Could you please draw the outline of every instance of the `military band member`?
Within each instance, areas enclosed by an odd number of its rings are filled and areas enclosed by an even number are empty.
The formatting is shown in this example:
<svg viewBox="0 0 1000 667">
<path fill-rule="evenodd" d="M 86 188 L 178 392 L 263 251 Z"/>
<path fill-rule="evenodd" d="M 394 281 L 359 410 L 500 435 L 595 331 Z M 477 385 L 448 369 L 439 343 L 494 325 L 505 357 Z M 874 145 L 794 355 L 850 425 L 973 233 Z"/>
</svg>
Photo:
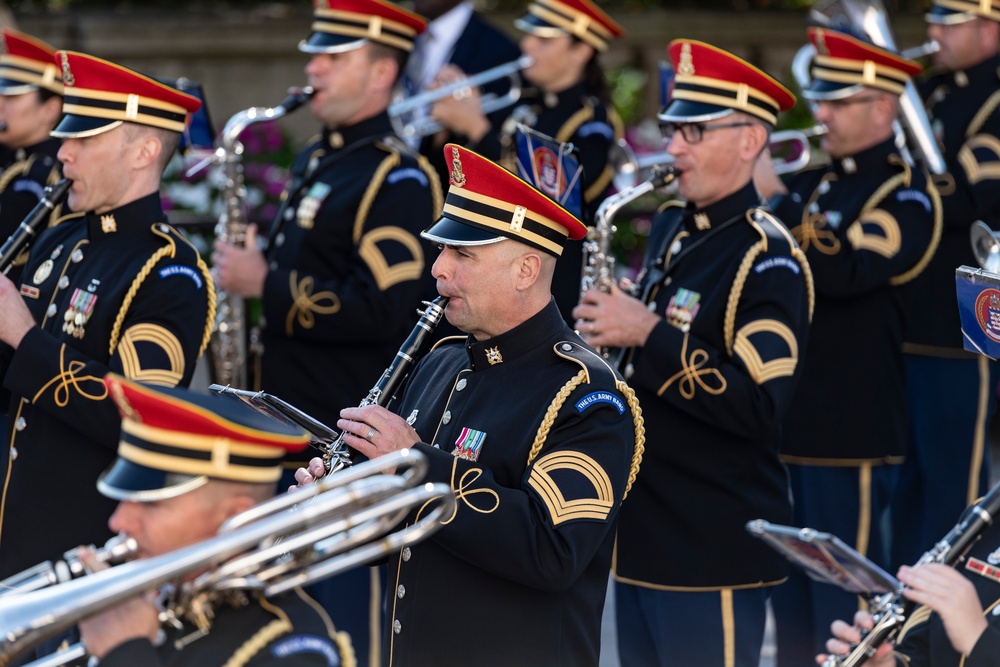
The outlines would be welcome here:
<svg viewBox="0 0 1000 667">
<path fill-rule="evenodd" d="M 902 566 L 897 573 L 898 579 L 907 587 L 902 591 L 906 601 L 914 605 L 894 643 L 883 644 L 872 658 L 862 663 L 859 667 L 1000 667 L 1000 615 L 997 611 L 1000 598 L 1000 524 L 994 523 L 983 532 L 961 565 L 952 567 L 937 563 L 926 564 L 915 567 Z M 856 644 L 861 638 L 859 628 L 872 629 L 872 616 L 863 610 L 854 614 L 854 626 L 839 620 L 833 623 L 831 630 L 833 638 L 827 641 L 825 650 L 839 655 L 850 652 L 849 644 Z M 820 663 L 828 655 L 818 655 L 815 662 Z"/>
<path fill-rule="evenodd" d="M 499 166 L 462 147 L 445 146 L 453 171 L 442 217 L 423 234 L 443 247 L 432 269 L 441 295 L 449 298 L 445 317 L 468 337 L 447 340 L 416 366 L 395 413 L 377 406 L 345 409 L 337 425 L 348 433 L 346 443 L 371 459 L 405 447 L 415 447 L 430 459 L 429 480 L 449 483 L 459 496 L 458 510 L 433 537 L 390 558 L 386 603 L 387 625 L 384 665 L 480 665 L 598 665 L 602 613 L 618 512 L 641 458 L 641 414 L 630 389 L 611 368 L 565 325 L 551 297 L 550 284 L 556 259 L 586 232 L 583 224 L 559 205 Z M 320 459 L 310 463 L 313 476 L 323 474 Z M 304 468 L 296 473 L 301 483 L 313 479 Z"/>
<path fill-rule="evenodd" d="M 10 575 L 82 543 L 97 543 L 110 537 L 106 524 L 114 504 L 97 493 L 93 483 L 113 459 L 120 428 L 117 412 L 101 379 L 110 370 L 132 379 L 166 386 L 187 385 L 208 338 L 215 298 L 209 273 L 194 247 L 166 222 L 159 195 L 159 182 L 189 116 L 201 103 L 195 98 L 118 65 L 83 54 L 61 51 L 56 56 L 65 88 L 63 118 L 52 134 L 64 140 L 58 154 L 65 176 L 73 181 L 67 204 L 75 213 L 44 232 L 33 245 L 19 287 L 0 277 L 0 331 L 4 385 L 12 394 L 2 462 L 4 483 L 0 511 L 0 576 Z"/>
<path fill-rule="evenodd" d="M 126 533 L 138 542 L 137 558 L 155 557 L 214 537 L 226 520 L 272 497 L 281 474 L 281 456 L 287 451 L 300 451 L 310 441 L 307 433 L 265 417 L 243 403 L 177 389 L 159 389 L 110 374 L 104 380 L 122 415 L 122 437 L 117 458 L 96 484 L 101 493 L 119 504 L 108 522 L 112 531 Z M 201 634 L 194 618 L 183 615 L 181 628 L 159 622 L 158 609 L 148 595 L 128 599 L 78 623 L 88 653 L 104 667 L 209 666 L 221 665 L 351 667 L 355 664 L 349 645 L 314 601 L 297 588 L 290 592 L 266 599 L 258 592 L 234 592 L 213 604 L 214 616 L 207 634 Z M 88 550 L 81 549 L 82 560 L 94 569 L 103 569 Z M 185 574 L 184 581 L 192 581 L 201 571 Z"/>
<path fill-rule="evenodd" d="M 61 142 L 49 134 L 59 121 L 62 114 L 62 86 L 61 74 L 54 58 L 56 52 L 53 47 L 28 35 L 4 28 L 0 39 L 0 144 L 12 150 L 9 160 L 0 165 L 0 244 L 10 236 L 41 198 L 45 187 L 60 180 L 60 166 L 56 156 Z M 26 255 L 19 258 L 7 275 L 13 282 L 17 282 Z"/>
<path fill-rule="evenodd" d="M 589 290 L 576 310 L 579 329 L 592 345 L 635 348 L 625 356 L 625 374 L 643 406 L 648 440 L 641 474 L 621 513 L 614 566 L 619 654 L 623 665 L 758 666 L 764 630 L 766 599 L 771 588 L 785 580 L 786 564 L 743 530 L 747 520 L 762 517 L 779 522 L 791 518 L 787 476 L 778 456 L 779 423 L 791 404 L 814 297 L 807 260 L 784 225 L 764 208 L 751 179 L 754 163 L 766 146 L 778 113 L 793 106 L 794 96 L 770 76 L 730 53 L 694 40 L 676 40 L 667 48 L 676 73 L 672 102 L 658 115 L 678 172 L 679 193 L 687 202 L 671 202 L 654 218 L 642 278 L 642 297 L 637 299 L 614 287 L 610 293 Z"/>
<path fill-rule="evenodd" d="M 217 241 L 212 259 L 220 286 L 229 293 L 261 299 L 263 317 L 261 387 L 331 426 L 341 408 L 359 403 L 378 379 L 417 320 L 416 312 L 429 289 L 429 243 L 421 241 L 419 232 L 433 221 L 441 206 L 440 184 L 432 167 L 394 135 L 386 110 L 415 38 L 427 24 L 422 18 L 384 0 L 316 0 L 311 34 L 298 48 L 311 57 L 305 70 L 315 93 L 309 103 L 313 116 L 323 124 L 322 135 L 297 156 L 283 206 L 269 233 L 267 251 L 258 250 L 253 227 L 245 248 Z M 368 571 L 355 583 L 356 594 L 345 593 L 346 579 L 361 575 L 347 573 L 320 585 L 331 590 L 331 597 L 316 593 L 336 621 L 356 638 L 363 662 L 369 615 Z M 362 598 L 362 610 L 344 603 L 352 595 Z M 305 461 L 289 461 L 291 471 Z"/>
<path fill-rule="evenodd" d="M 855 549 L 883 566 L 885 557 L 880 518 L 888 504 L 894 467 L 900 463 L 906 444 L 906 416 L 902 345 L 906 316 L 906 287 L 929 264 L 941 236 L 941 199 L 923 171 L 907 164 L 896 149 L 893 125 L 899 114 L 899 97 L 908 81 L 922 70 L 919 64 L 834 30 L 809 29 L 809 39 L 816 49 L 809 86 L 802 95 L 815 103 L 814 118 L 827 127 L 822 144 L 832 163 L 793 177 L 787 187 L 771 173 L 756 179 L 760 192 L 773 203 L 775 213 L 788 224 L 812 268 L 817 297 L 800 384 L 782 428 L 781 453 L 789 471 L 794 507 L 793 524 L 839 534 Z M 787 583 L 776 589 L 772 597 L 776 620 L 779 665 L 806 665 L 822 647 L 833 619 L 850 616 L 858 607 L 858 597 L 793 570 Z"/>
<path fill-rule="evenodd" d="M 518 122 L 560 141 L 572 143 L 577 149 L 583 173 L 585 220 L 592 220 L 598 206 L 608 193 L 614 173 L 608 159 L 612 144 L 623 136 L 623 125 L 610 101 L 599 58 L 611 41 L 624 35 L 624 29 L 590 0 L 539 0 L 529 4 L 527 14 L 514 23 L 524 34 L 520 42 L 521 52 L 535 61 L 522 73 L 535 89 L 527 101 L 512 110 L 497 135 L 489 118 L 481 113 L 478 95 L 473 90 L 468 97 L 448 98 L 435 105 L 432 115 L 451 129 L 467 137 L 467 146 L 515 171 L 516 147 L 514 139 Z M 567 323 L 573 322 L 571 311 L 579 299 L 582 253 L 568 253 L 558 265 L 552 291 Z M 457 76 L 456 72 L 445 72 L 442 77 L 443 84 Z"/>
<path fill-rule="evenodd" d="M 949 173 L 934 179 L 941 195 L 944 213 L 944 228 L 939 249 L 925 272 L 914 281 L 912 311 L 905 339 L 907 385 L 911 440 L 892 501 L 893 531 L 892 564 L 914 563 L 929 543 L 947 531 L 956 515 L 988 487 L 990 466 L 987 430 L 995 407 L 996 364 L 985 357 L 965 352 L 955 297 L 955 269 L 962 265 L 977 265 L 968 240 L 971 223 L 979 218 L 994 228 L 1000 228 L 1000 87 L 1000 1 L 936 0 L 927 17 L 929 36 L 941 45 L 933 60 L 938 72 L 919 87 Z"/>
</svg>

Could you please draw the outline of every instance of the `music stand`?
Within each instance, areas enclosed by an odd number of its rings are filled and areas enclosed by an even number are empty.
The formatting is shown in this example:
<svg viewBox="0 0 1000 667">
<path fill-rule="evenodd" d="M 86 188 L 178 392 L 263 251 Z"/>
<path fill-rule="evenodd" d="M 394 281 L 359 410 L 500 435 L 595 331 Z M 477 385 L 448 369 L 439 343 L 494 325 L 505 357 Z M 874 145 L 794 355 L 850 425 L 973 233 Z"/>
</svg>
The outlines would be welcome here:
<svg viewBox="0 0 1000 667">
<path fill-rule="evenodd" d="M 243 403 L 275 421 L 283 424 L 297 426 L 304 429 L 312 436 L 310 444 L 321 449 L 337 440 L 339 436 L 338 432 L 276 396 L 262 392 L 235 389 L 230 387 L 211 383 L 209 390 L 217 395 L 225 396 Z"/>
<path fill-rule="evenodd" d="M 903 585 L 897 579 L 833 535 L 808 528 L 798 528 L 773 524 L 759 519 L 748 523 L 746 529 L 754 536 L 760 538 L 794 564 L 800 567 L 814 580 L 835 585 L 848 592 L 867 595 L 899 591 Z"/>
</svg>

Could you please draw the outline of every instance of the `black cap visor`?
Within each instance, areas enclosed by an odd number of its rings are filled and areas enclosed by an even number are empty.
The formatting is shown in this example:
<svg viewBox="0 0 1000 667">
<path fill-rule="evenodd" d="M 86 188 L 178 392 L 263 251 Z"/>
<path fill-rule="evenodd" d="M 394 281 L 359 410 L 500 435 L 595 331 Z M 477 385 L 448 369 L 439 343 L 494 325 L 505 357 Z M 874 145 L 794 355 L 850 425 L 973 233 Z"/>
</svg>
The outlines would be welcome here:
<svg viewBox="0 0 1000 667">
<path fill-rule="evenodd" d="M 50 132 L 51 136 L 58 138 L 79 138 L 93 136 L 109 131 L 122 124 L 125 121 L 72 114 L 66 114 L 55 129 Z"/>
<path fill-rule="evenodd" d="M 663 122 L 704 122 L 724 117 L 733 113 L 734 109 L 723 106 L 674 98 L 668 106 L 658 114 L 658 119 Z"/>
<path fill-rule="evenodd" d="M 809 100 L 815 100 L 819 101 L 844 99 L 860 92 L 866 87 L 862 84 L 848 84 L 828 81 L 814 78 L 808 87 L 802 91 L 802 97 Z"/>
<path fill-rule="evenodd" d="M 118 501 L 147 502 L 175 497 L 206 484 L 209 477 L 168 472 L 140 465 L 119 457 L 109 470 L 101 475 L 97 483 L 98 490 L 105 496 Z"/>
<path fill-rule="evenodd" d="M 298 47 L 300 51 L 311 54 L 334 53 L 346 52 L 360 48 L 369 41 L 366 37 L 360 39 L 356 36 L 340 35 L 323 32 L 314 31 L 307 40 L 301 41 Z"/>
<path fill-rule="evenodd" d="M 475 246 L 492 244 L 504 240 L 509 237 L 497 234 L 495 230 L 480 227 L 470 222 L 463 222 L 444 215 L 430 227 L 421 233 L 422 237 L 437 243 L 456 246 Z"/>
<path fill-rule="evenodd" d="M 935 4 L 925 15 L 925 21 L 929 23 L 943 25 L 953 25 L 968 22 L 977 18 L 976 14 L 969 12 L 952 9 L 944 7 Z"/>
</svg>

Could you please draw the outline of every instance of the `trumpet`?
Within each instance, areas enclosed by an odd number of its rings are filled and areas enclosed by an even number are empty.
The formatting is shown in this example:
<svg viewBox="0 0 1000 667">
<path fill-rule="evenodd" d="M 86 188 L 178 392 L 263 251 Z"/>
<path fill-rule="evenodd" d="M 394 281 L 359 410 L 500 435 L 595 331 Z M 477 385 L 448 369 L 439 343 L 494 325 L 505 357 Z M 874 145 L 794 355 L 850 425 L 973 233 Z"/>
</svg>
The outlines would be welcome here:
<svg viewBox="0 0 1000 667">
<path fill-rule="evenodd" d="M 328 577 L 356 566 L 389 555 L 434 533 L 455 510 L 455 498 L 448 484 L 419 483 L 427 471 L 426 457 L 414 450 L 400 450 L 266 501 L 226 521 L 213 538 L 154 557 L 131 561 L 94 574 L 37 591 L 0 598 L 0 666 L 5 666 L 33 647 L 87 617 L 169 582 L 181 581 L 160 621 L 175 624 L 186 618 L 206 631 L 211 627 L 211 608 L 238 592 L 256 592 L 267 598 Z M 58 665 L 83 654 L 83 647 L 75 646 L 57 655 L 69 656 L 60 663 L 44 657 L 42 665 Z M 400 522 L 415 509 L 422 509 L 415 521 L 399 528 Z M 199 571 L 215 565 L 219 566 L 192 578 Z"/>
<path fill-rule="evenodd" d="M 533 60 L 526 55 L 516 60 L 461 79 L 450 84 L 394 102 L 387 110 L 397 135 L 405 140 L 431 135 L 441 130 L 443 125 L 426 115 L 417 118 L 417 113 L 439 101 L 453 95 L 460 97 L 472 89 L 505 78 L 510 79 L 510 88 L 505 95 L 486 94 L 481 97 L 481 110 L 486 115 L 513 105 L 520 99 L 522 92 L 522 85 L 519 73 L 532 65 Z"/>
</svg>

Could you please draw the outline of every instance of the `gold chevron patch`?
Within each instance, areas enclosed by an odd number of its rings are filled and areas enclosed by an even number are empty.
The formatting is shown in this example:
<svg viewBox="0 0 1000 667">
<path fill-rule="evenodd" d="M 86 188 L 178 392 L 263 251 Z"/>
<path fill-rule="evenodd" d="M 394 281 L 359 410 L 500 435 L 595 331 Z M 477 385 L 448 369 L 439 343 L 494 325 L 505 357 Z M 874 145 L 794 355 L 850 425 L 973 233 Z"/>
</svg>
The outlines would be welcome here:
<svg viewBox="0 0 1000 667">
<path fill-rule="evenodd" d="M 753 380 L 758 384 L 762 384 L 770 380 L 793 375 L 797 364 L 798 351 L 796 338 L 788 326 L 776 320 L 770 319 L 761 319 L 748 323 L 737 332 L 733 347 L 734 354 L 742 360 Z M 775 358 L 765 362 L 757 348 L 751 341 L 751 337 L 759 333 L 771 333 L 781 338 L 787 346 L 788 356 Z"/>
<path fill-rule="evenodd" d="M 163 386 L 172 387 L 177 385 L 184 376 L 185 363 L 182 345 L 174 334 L 162 326 L 148 323 L 142 323 L 133 326 L 126 330 L 117 351 L 122 361 L 123 373 L 128 379 Z M 144 368 L 142 364 L 142 356 L 139 351 L 139 345 L 147 343 L 160 347 L 167 360 L 168 368 L 156 367 Z"/>
<path fill-rule="evenodd" d="M 359 253 L 370 269 L 380 290 L 384 291 L 401 282 L 419 279 L 423 272 L 424 264 L 423 251 L 418 240 L 409 232 L 399 227 L 387 226 L 376 228 L 364 235 L 359 243 Z M 378 245 L 382 241 L 398 242 L 408 250 L 413 259 L 390 265 Z"/>
<path fill-rule="evenodd" d="M 978 135 L 968 140 L 959 151 L 958 160 L 966 173 L 967 178 L 970 184 L 975 184 L 982 180 L 991 180 L 1000 179 L 1000 140 L 990 135 Z M 981 149 L 991 152 L 996 159 L 985 161 L 981 161 L 973 154 L 976 149 Z"/>
<path fill-rule="evenodd" d="M 893 258 L 899 251 L 902 244 L 902 236 L 898 222 L 892 215 L 882 209 L 876 209 L 866 213 L 856 222 L 849 227 L 846 233 L 847 239 L 855 249 L 872 251 L 886 258 Z M 865 227 L 874 225 L 881 233 L 873 233 L 866 231 Z"/>
<path fill-rule="evenodd" d="M 543 456 L 534 463 L 527 483 L 539 494 L 548 509 L 553 525 L 578 519 L 606 520 L 614 503 L 614 493 L 609 477 L 602 467 L 590 457 L 579 452 L 559 451 Z M 551 475 L 558 471 L 570 471 L 576 475 L 563 476 L 563 487 L 573 486 L 574 495 L 584 496 L 567 501 L 564 492 Z"/>
</svg>

